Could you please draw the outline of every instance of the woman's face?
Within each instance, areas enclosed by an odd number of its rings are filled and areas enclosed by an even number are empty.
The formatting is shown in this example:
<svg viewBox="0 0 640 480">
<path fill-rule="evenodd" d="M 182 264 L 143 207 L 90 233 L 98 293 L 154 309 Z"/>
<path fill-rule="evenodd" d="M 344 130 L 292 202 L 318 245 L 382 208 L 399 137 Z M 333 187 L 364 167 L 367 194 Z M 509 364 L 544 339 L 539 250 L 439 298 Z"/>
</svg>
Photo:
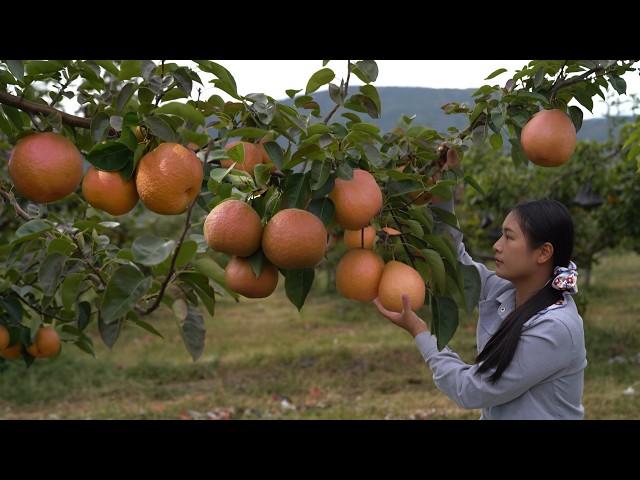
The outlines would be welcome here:
<svg viewBox="0 0 640 480">
<path fill-rule="evenodd" d="M 497 240 L 493 246 L 495 252 L 496 266 L 496 274 L 500 277 L 513 282 L 518 279 L 530 276 L 539 270 L 544 262 L 549 259 L 549 248 L 552 244 L 548 243 L 531 251 L 524 233 L 521 228 L 515 213 L 512 210 L 505 219 L 502 225 L 502 236 Z"/>
</svg>

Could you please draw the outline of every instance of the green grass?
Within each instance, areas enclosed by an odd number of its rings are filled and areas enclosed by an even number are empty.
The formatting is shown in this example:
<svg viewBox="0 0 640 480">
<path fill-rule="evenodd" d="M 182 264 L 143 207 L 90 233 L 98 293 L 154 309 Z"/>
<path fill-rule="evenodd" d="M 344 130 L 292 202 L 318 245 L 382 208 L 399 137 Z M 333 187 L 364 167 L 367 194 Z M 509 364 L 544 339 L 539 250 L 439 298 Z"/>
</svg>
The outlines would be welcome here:
<svg viewBox="0 0 640 480">
<path fill-rule="evenodd" d="M 225 298 L 218 300 L 215 318 L 207 318 L 206 349 L 201 359 L 192 363 L 167 310 L 156 312 L 151 320 L 165 337 L 165 341 L 133 326 L 124 330 L 113 351 L 107 350 L 95 334 L 96 360 L 71 346 L 65 346 L 62 355 L 54 361 L 38 360 L 29 370 L 20 362 L 7 362 L 0 373 L 0 418 L 136 418 L 155 419 L 199 417 L 317 419 L 398 419 L 421 418 L 477 419 L 480 411 L 460 409 L 434 386 L 430 372 L 409 335 L 379 315 L 373 305 L 352 302 L 324 293 L 320 287 L 313 291 L 301 313 L 286 299 L 282 283 L 274 295 L 264 300 L 242 300 L 239 304 Z M 640 365 L 629 360 L 626 364 L 608 363 L 613 356 L 633 357 L 640 352 L 640 296 L 634 294 L 640 281 L 640 255 L 614 251 L 603 258 L 592 275 L 593 284 L 585 325 L 589 366 L 585 372 L 584 402 L 587 419 L 639 418 L 640 414 Z M 451 345 L 468 363 L 475 355 L 475 314 L 464 318 Z M 624 395 L 623 390 L 632 385 L 639 391 L 635 396 Z M 285 396 L 296 409 L 280 402 Z"/>
</svg>

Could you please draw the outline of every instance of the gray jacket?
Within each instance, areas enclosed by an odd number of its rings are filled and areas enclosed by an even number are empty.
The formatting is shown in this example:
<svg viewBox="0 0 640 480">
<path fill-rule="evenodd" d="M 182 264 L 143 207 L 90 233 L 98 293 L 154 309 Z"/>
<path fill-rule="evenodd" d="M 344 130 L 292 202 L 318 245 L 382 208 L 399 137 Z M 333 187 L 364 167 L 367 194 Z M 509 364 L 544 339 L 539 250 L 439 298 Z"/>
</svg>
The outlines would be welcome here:
<svg viewBox="0 0 640 480">
<path fill-rule="evenodd" d="M 582 403 L 584 372 L 587 363 L 582 319 L 570 294 L 564 291 L 564 299 L 542 310 L 525 322 L 520 341 L 512 361 L 494 385 L 487 378 L 496 370 L 492 369 L 481 374 L 476 374 L 479 364 L 468 365 L 449 346 L 438 352 L 435 336 L 428 332 L 422 332 L 415 337 L 415 341 L 425 361 L 433 372 L 433 380 L 437 387 L 464 409 L 482 409 L 481 419 L 583 419 L 584 409 Z M 457 248 L 458 259 L 464 264 L 476 266 L 481 278 L 481 289 L 477 330 L 477 349 L 479 353 L 500 324 L 515 307 L 515 289 L 512 283 L 499 277 L 482 263 L 473 261 L 465 249 L 462 232 L 448 226 L 443 226 L 451 235 Z M 438 206 L 453 212 L 453 200 Z"/>
</svg>

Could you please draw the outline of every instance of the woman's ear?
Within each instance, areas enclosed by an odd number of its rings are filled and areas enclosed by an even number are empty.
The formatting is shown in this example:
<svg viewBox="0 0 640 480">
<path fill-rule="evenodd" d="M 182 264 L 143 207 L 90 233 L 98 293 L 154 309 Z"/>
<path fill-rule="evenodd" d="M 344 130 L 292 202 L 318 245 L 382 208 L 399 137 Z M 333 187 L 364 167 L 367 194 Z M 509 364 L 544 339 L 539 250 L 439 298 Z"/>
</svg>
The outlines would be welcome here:
<svg viewBox="0 0 640 480">
<path fill-rule="evenodd" d="M 537 260 L 537 264 L 543 264 L 552 259 L 554 253 L 554 249 L 553 245 L 549 242 L 545 242 L 543 245 L 538 248 L 539 254 Z"/>
</svg>

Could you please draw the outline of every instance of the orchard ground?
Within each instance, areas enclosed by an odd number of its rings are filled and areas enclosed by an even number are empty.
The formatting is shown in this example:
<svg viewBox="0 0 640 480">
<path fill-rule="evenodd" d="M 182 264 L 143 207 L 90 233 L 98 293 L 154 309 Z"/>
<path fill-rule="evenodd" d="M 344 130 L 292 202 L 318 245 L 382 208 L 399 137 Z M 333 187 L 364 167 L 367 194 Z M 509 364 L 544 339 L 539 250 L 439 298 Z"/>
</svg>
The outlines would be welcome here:
<svg viewBox="0 0 640 480">
<path fill-rule="evenodd" d="M 172 316 L 165 308 L 155 312 L 151 320 L 165 336 L 165 341 L 142 330 L 127 329 L 111 352 L 94 336 L 97 358 L 93 359 L 73 346 L 64 345 L 64 354 L 54 361 L 38 361 L 28 370 L 22 362 L 6 363 L 0 375 L 0 418 L 11 419 L 258 419 L 478 419 L 480 410 L 462 410 L 435 387 L 428 369 L 409 335 L 378 314 L 373 304 L 360 304 L 324 292 L 325 278 L 318 278 L 300 315 L 287 299 L 282 278 L 276 292 L 268 299 L 234 301 L 227 297 L 217 300 L 215 319 L 207 318 L 206 353 L 194 364 L 177 334 Z M 640 255 L 619 251 L 606 252 L 593 272 L 591 300 L 584 324 L 589 365 L 585 371 L 585 419 L 631 419 L 640 417 L 640 297 L 632 293 L 640 282 Z M 475 354 L 476 309 L 470 317 L 461 312 L 463 320 L 450 346 L 470 364 Z M 422 310 L 423 319 L 428 307 Z"/>
</svg>

